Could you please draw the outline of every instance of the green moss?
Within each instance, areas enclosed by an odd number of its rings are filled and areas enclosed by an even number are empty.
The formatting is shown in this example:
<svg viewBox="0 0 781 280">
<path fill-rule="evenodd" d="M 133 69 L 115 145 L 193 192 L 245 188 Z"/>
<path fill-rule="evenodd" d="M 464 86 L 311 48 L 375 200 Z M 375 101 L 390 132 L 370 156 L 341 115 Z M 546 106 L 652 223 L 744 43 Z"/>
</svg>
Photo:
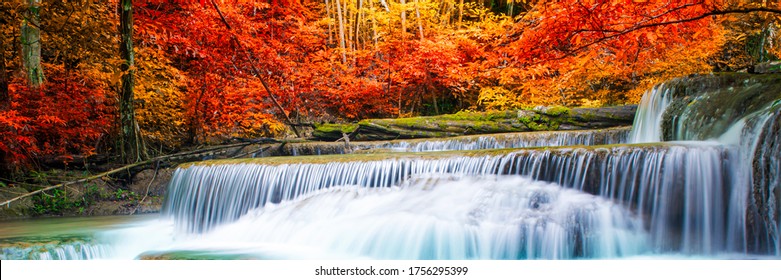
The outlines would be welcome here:
<svg viewBox="0 0 781 280">
<path fill-rule="evenodd" d="M 571 109 L 567 108 L 567 107 L 555 105 L 548 108 L 544 111 L 544 114 L 551 116 L 569 115 L 571 111 Z"/>
<path fill-rule="evenodd" d="M 561 122 L 560 118 L 552 118 L 548 116 L 535 113 L 528 114 L 520 115 L 519 120 L 527 127 L 533 131 L 544 131 L 557 130 Z"/>
<path fill-rule="evenodd" d="M 317 125 L 315 129 L 315 131 L 326 133 L 340 132 L 341 133 L 350 133 L 354 131 L 358 128 L 359 124 L 325 124 Z"/>
<path fill-rule="evenodd" d="M 325 124 L 317 125 L 312 135 L 316 138 L 324 140 L 331 140 L 331 141 L 339 139 L 343 137 L 343 134 L 348 134 L 354 132 L 359 126 L 359 124 L 353 124 Z"/>
</svg>

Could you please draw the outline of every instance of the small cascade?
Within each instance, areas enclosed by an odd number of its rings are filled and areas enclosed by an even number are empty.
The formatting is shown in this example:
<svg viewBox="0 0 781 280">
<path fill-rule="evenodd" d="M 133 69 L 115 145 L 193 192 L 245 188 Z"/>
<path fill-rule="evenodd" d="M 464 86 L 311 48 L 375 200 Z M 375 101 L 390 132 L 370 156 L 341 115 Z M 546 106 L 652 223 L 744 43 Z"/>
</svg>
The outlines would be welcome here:
<svg viewBox="0 0 781 280">
<path fill-rule="evenodd" d="M 464 150 L 498 149 L 509 148 L 543 147 L 564 146 L 578 146 L 605 145 L 626 143 L 630 129 L 631 128 L 619 128 L 598 130 L 533 132 L 478 136 L 456 137 L 444 140 L 420 140 L 394 141 L 384 144 L 372 146 L 372 148 L 388 149 L 396 151 L 416 152 L 433 151 Z"/>
<path fill-rule="evenodd" d="M 781 148 L 781 111 L 776 111 L 768 120 L 764 122 L 753 155 L 753 183 L 750 201 L 753 201 L 754 208 L 749 219 L 762 222 L 754 223 L 751 230 L 756 238 L 749 246 L 755 247 L 757 252 L 767 249 L 766 253 L 781 255 Z"/>
<path fill-rule="evenodd" d="M 293 156 L 306 155 L 347 154 L 353 151 L 368 150 L 378 150 L 396 152 L 414 152 L 464 150 L 498 149 L 509 148 L 568 146 L 580 146 L 607 145 L 627 143 L 631 127 L 618 127 L 614 128 L 593 130 L 549 131 L 512 133 L 480 135 L 474 135 L 435 139 L 418 139 L 366 142 L 354 141 L 347 145 L 343 143 L 325 142 L 290 143 L 269 151 L 256 153 L 252 157 L 263 157 L 269 155 L 289 155 Z"/>
<path fill-rule="evenodd" d="M 595 150 L 571 149 L 536 151 L 520 151 L 514 166 L 514 173 L 529 176 L 534 179 L 552 182 L 621 202 L 630 209 L 635 209 L 644 216 L 653 239 L 654 248 L 659 252 L 712 253 L 727 249 L 730 242 L 727 238 L 726 208 L 728 209 L 729 187 L 731 180 L 728 149 L 707 142 L 693 142 L 683 146 L 622 147 L 609 149 L 600 148 Z"/>
<path fill-rule="evenodd" d="M 602 198 L 559 186 L 514 176 L 510 177 L 480 176 L 460 179 L 438 175 L 426 174 L 414 177 L 402 186 L 387 188 L 365 188 L 357 186 L 345 186 L 318 191 L 281 204 L 253 210 L 237 221 L 218 228 L 197 238 L 200 243 L 227 241 L 244 244 L 287 244 L 349 257 L 366 257 L 382 259 L 544 259 L 611 258 L 636 255 L 647 250 L 647 235 L 643 229 L 642 221 L 627 211 Z"/>
<path fill-rule="evenodd" d="M 642 97 L 640 105 L 638 108 L 628 140 L 629 143 L 648 143 L 661 142 L 663 138 L 662 135 L 662 128 L 663 114 L 672 101 L 672 97 L 673 89 L 666 84 L 664 83 L 655 86 Z"/>
<path fill-rule="evenodd" d="M 779 223 L 778 196 L 781 149 L 778 120 L 781 116 L 781 79 L 773 75 L 723 74 L 725 75 L 697 76 L 675 79 L 654 88 L 643 97 L 630 138 L 631 143 L 659 142 L 663 140 L 672 141 L 711 140 L 730 149 L 732 161 L 726 171 L 732 175 L 729 192 L 728 229 L 729 251 L 781 255 L 779 244 Z"/>
<path fill-rule="evenodd" d="M 285 164 L 281 165 L 235 164 L 208 166 L 195 166 L 177 171 L 173 179 L 164 212 L 174 219 L 180 229 L 191 232 L 204 232 L 218 225 L 234 221 L 252 210 L 296 199 L 323 189 L 345 186 L 358 186 L 366 188 L 384 188 L 405 184 L 411 176 L 419 174 L 449 174 L 455 178 L 496 174 L 521 174 L 537 180 L 557 183 L 565 187 L 611 199 L 647 217 L 647 226 L 654 235 L 654 248 L 664 252 L 681 250 L 694 253 L 705 253 L 726 249 L 727 239 L 725 210 L 727 205 L 730 177 L 724 162 L 728 154 L 724 147 L 704 142 L 644 147 L 636 146 L 604 148 L 564 148 L 552 150 L 523 150 L 483 156 L 446 156 L 441 158 L 411 157 L 362 162 L 333 162 L 325 164 Z"/>
<path fill-rule="evenodd" d="M 66 241 L 62 242 L 37 243 L 29 244 L 19 244 L 18 246 L 0 247 L 0 259 L 5 260 L 81 260 L 102 259 L 112 255 L 112 248 L 105 244 L 97 244 L 93 242 L 85 241 Z"/>
<path fill-rule="evenodd" d="M 411 175 L 427 173 L 443 173 L 480 175 L 502 173 L 510 158 L 485 156 L 486 157 L 455 157 L 443 159 L 404 158 L 363 162 L 358 161 L 342 162 L 335 161 L 323 164 L 292 164 L 272 165 L 250 164 L 234 164 L 210 166 L 194 166 L 184 169 L 179 169 L 174 173 L 164 205 L 163 214 L 174 217 L 177 225 L 188 231 L 203 231 L 223 223 L 233 221 L 251 209 L 262 207 L 269 203 L 276 203 L 318 190 L 335 186 L 356 185 L 367 187 L 391 187 Z"/>
</svg>

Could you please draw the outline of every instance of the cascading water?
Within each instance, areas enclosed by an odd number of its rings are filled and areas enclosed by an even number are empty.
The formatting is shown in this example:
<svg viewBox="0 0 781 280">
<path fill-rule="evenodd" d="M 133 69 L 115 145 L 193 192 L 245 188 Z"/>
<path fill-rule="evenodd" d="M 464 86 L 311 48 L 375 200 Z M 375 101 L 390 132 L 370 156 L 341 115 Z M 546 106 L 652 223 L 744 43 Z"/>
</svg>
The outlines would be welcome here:
<svg viewBox="0 0 781 280">
<path fill-rule="evenodd" d="M 762 129 L 762 133 L 758 139 L 753 160 L 754 171 L 753 178 L 753 187 L 752 198 L 756 208 L 765 209 L 765 211 L 757 211 L 753 218 L 762 221 L 759 225 L 763 227 L 753 231 L 766 234 L 758 234 L 755 246 L 759 248 L 769 248 L 769 253 L 775 251 L 778 256 L 781 252 L 781 149 L 777 148 L 781 146 L 781 111 L 776 111 L 765 124 Z"/>
<path fill-rule="evenodd" d="M 432 151 L 465 150 L 495 149 L 512 148 L 539 147 L 594 145 L 606 145 L 626 143 L 630 128 L 615 128 L 611 129 L 579 131 L 560 131 L 521 133 L 498 135 L 481 136 L 459 137 L 443 140 L 399 141 L 374 146 L 373 148 L 388 149 L 399 151 L 417 152 Z"/>
<path fill-rule="evenodd" d="M 679 250 L 694 253 L 707 253 L 724 249 L 727 235 L 723 212 L 727 205 L 726 186 L 730 179 L 727 169 L 721 162 L 727 155 L 721 147 L 704 142 L 688 144 L 587 149 L 583 148 L 566 148 L 555 150 L 522 150 L 495 155 L 447 157 L 432 159 L 421 157 L 402 158 L 363 162 L 340 162 L 324 164 L 310 164 L 270 165 L 248 164 L 205 166 L 193 166 L 175 173 L 165 210 L 180 227 L 189 231 L 202 232 L 222 224 L 234 221 L 251 210 L 268 204 L 291 200 L 322 189 L 351 185 L 373 188 L 394 186 L 406 182 L 410 176 L 418 174 L 449 174 L 458 178 L 492 174 L 518 174 L 528 176 L 536 180 L 555 182 L 563 186 L 611 199 L 650 218 L 648 226 L 655 236 L 654 248 L 664 252 Z"/>
<path fill-rule="evenodd" d="M 174 217 L 179 227 L 191 231 L 202 231 L 223 223 L 233 221 L 251 209 L 293 198 L 320 189 L 344 185 L 357 185 L 369 187 L 391 187 L 410 175 L 427 173 L 484 174 L 498 174 L 508 162 L 504 157 L 486 157 L 477 158 L 465 157 L 431 160 L 416 158 L 363 162 L 332 162 L 324 164 L 293 164 L 271 165 L 246 164 L 234 165 L 198 166 L 177 170 L 172 179 L 163 210 L 164 214 Z"/>
<path fill-rule="evenodd" d="M 640 106 L 638 108 L 631 131 L 629 135 L 629 143 L 649 143 L 662 141 L 662 117 L 667 108 L 670 104 L 672 97 L 672 89 L 663 83 L 655 86 L 642 97 Z"/>
<path fill-rule="evenodd" d="M 776 75 L 745 75 L 734 74 L 717 76 L 699 76 L 676 79 L 656 87 L 643 97 L 630 138 L 631 143 L 691 140 L 713 140 L 728 149 L 733 162 L 727 170 L 731 175 L 729 209 L 727 213 L 729 250 L 737 252 L 751 252 L 781 256 L 779 244 L 778 187 L 778 176 L 781 172 L 778 162 L 781 157 L 778 124 L 781 113 L 781 79 Z"/>
<path fill-rule="evenodd" d="M 471 177 L 458 179 L 424 176 L 415 177 L 402 186 L 387 188 L 367 188 L 356 186 L 337 187 L 319 191 L 273 206 L 253 210 L 238 220 L 201 236 L 200 240 L 230 240 L 234 242 L 261 244 L 291 244 L 352 257 L 369 257 L 383 259 L 538 259 L 611 258 L 638 254 L 646 250 L 646 235 L 641 221 L 629 212 L 601 198 L 555 185 L 518 177 Z"/>
<path fill-rule="evenodd" d="M 378 150 L 397 152 L 413 152 L 492 149 L 536 147 L 609 145 L 627 143 L 631 127 L 619 127 L 606 129 L 574 131 L 547 131 L 463 136 L 435 140 L 429 139 L 396 140 L 392 141 L 370 142 L 352 142 L 347 145 L 340 143 L 292 143 L 275 150 L 277 155 L 291 155 L 296 156 L 305 155 L 345 154 L 355 150 Z M 259 152 L 252 157 L 263 157 L 266 153 Z"/>
<path fill-rule="evenodd" d="M 88 241 L 69 241 L 63 242 L 60 241 L 56 242 L 51 242 L 32 245 L 27 245 L 23 243 L 17 246 L 12 246 L 0 248 L 0 259 L 10 259 L 49 260 L 83 260 L 104 258 L 113 255 L 111 246 L 104 244 L 98 244 Z"/>
</svg>

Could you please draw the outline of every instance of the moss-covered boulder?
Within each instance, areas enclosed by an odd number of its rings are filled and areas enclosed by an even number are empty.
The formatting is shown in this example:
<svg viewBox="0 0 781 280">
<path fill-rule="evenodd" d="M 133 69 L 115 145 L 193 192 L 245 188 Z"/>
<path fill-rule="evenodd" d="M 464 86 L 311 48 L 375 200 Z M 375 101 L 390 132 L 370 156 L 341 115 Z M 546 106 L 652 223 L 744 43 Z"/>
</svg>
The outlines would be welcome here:
<svg viewBox="0 0 781 280">
<path fill-rule="evenodd" d="M 342 138 L 343 133 L 351 134 L 351 140 L 386 140 L 459 136 L 464 135 L 536 131 L 591 129 L 631 125 L 636 111 L 636 106 L 626 106 L 602 108 L 582 108 L 570 109 L 559 105 L 549 107 L 539 107 L 529 110 L 481 112 L 462 112 L 437 116 L 390 119 L 369 119 L 359 122 L 356 128 L 350 125 L 322 125 L 317 128 L 313 136 L 318 140 L 331 141 Z"/>
</svg>

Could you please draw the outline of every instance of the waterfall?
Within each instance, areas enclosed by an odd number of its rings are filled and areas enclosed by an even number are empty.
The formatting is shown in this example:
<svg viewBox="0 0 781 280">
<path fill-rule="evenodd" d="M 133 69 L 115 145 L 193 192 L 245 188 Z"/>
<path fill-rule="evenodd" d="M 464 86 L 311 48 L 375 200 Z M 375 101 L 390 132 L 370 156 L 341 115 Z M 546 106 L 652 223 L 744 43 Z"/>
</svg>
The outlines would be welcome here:
<svg viewBox="0 0 781 280">
<path fill-rule="evenodd" d="M 781 255 L 779 244 L 779 218 L 777 206 L 779 202 L 779 162 L 781 146 L 778 124 L 781 113 L 778 90 L 778 79 L 767 76 L 726 76 L 681 78 L 656 86 L 642 98 L 629 141 L 635 143 L 658 142 L 664 140 L 677 141 L 712 140 L 728 149 L 732 160 L 726 172 L 733 173 L 729 190 L 728 226 L 728 246 L 731 251 Z"/>
<path fill-rule="evenodd" d="M 637 210 L 645 217 L 653 239 L 654 246 L 659 252 L 710 253 L 722 251 L 728 247 L 725 210 L 728 206 L 728 186 L 731 181 L 728 150 L 708 142 L 692 142 L 685 146 L 668 146 L 602 149 L 591 150 L 581 149 L 569 149 L 539 152 L 523 151 L 526 156 L 518 157 L 514 173 L 529 176 L 537 180 L 549 181 L 621 202 L 628 208 Z"/>
<path fill-rule="evenodd" d="M 274 165 L 254 164 L 198 165 L 176 171 L 165 207 L 165 213 L 174 219 L 180 229 L 186 231 L 205 232 L 219 225 L 235 221 L 252 210 L 267 208 L 269 203 L 277 204 L 325 189 L 346 186 L 358 186 L 366 188 L 386 188 L 404 184 L 411 176 L 421 174 L 448 174 L 457 178 L 495 174 L 519 174 L 543 181 L 554 182 L 565 187 L 610 199 L 647 217 L 649 227 L 655 239 L 652 247 L 664 252 L 680 250 L 693 253 L 705 253 L 723 250 L 728 242 L 724 210 L 727 206 L 727 188 L 730 178 L 724 163 L 728 153 L 720 146 L 705 141 L 646 147 L 636 146 L 605 148 L 564 148 L 552 150 L 520 150 L 486 156 L 406 157 L 373 161 L 332 162 L 325 164 L 292 164 Z"/>
<path fill-rule="evenodd" d="M 609 145 L 627 143 L 631 127 L 619 127 L 606 129 L 565 131 L 550 131 L 528 132 L 462 136 L 439 139 L 417 139 L 363 142 L 357 141 L 346 145 L 342 143 L 291 143 L 265 153 L 261 152 L 256 153 L 253 157 L 262 157 L 268 155 L 290 155 L 294 156 L 305 155 L 343 154 L 358 150 L 378 150 L 396 152 L 415 152 L 438 151 L 495 149 L 537 147 Z"/>
<path fill-rule="evenodd" d="M 765 229 L 758 229 L 757 232 L 765 232 L 767 233 L 758 237 L 758 247 L 762 248 L 763 243 L 767 243 L 767 247 L 771 249 L 769 253 L 774 250 L 777 255 L 781 255 L 781 148 L 781 112 L 776 111 L 771 119 L 767 121 L 762 129 L 762 134 L 758 139 L 758 145 L 754 157 L 754 188 L 756 190 L 752 198 L 758 208 L 767 209 L 763 212 L 757 213 L 758 218 L 764 222 Z"/>
<path fill-rule="evenodd" d="M 209 229 L 216 225 L 235 220 L 249 210 L 272 203 L 288 200 L 319 189 L 345 185 L 358 185 L 368 187 L 389 187 L 399 183 L 409 175 L 426 173 L 481 174 L 498 174 L 508 163 L 508 157 L 458 157 L 443 159 L 403 158 L 363 162 L 333 162 L 322 164 L 291 164 L 273 165 L 251 164 L 234 164 L 210 166 L 196 166 L 176 170 L 171 181 L 163 210 L 164 214 L 174 217 L 179 227 L 189 231 L 201 231 Z"/>
<path fill-rule="evenodd" d="M 112 248 L 106 244 L 98 244 L 94 242 L 84 241 L 66 241 L 64 242 L 54 242 L 30 245 L 24 244 L 0 248 L 0 259 L 7 260 L 85 260 L 105 258 L 112 255 Z"/>
<path fill-rule="evenodd" d="M 417 140 L 395 141 L 383 144 L 375 145 L 371 148 L 388 149 L 398 151 L 418 152 L 431 151 L 464 150 L 496 149 L 511 148 L 539 147 L 595 145 L 605 145 L 626 143 L 630 128 L 615 128 L 611 129 L 575 131 L 556 131 L 516 133 L 496 135 L 456 137 L 442 140 Z"/>
<path fill-rule="evenodd" d="M 672 93 L 673 89 L 666 84 L 662 83 L 653 87 L 652 89 L 644 94 L 639 105 L 629 137 L 629 143 L 649 143 L 662 141 L 662 127 L 663 115 L 672 100 Z"/>
</svg>

